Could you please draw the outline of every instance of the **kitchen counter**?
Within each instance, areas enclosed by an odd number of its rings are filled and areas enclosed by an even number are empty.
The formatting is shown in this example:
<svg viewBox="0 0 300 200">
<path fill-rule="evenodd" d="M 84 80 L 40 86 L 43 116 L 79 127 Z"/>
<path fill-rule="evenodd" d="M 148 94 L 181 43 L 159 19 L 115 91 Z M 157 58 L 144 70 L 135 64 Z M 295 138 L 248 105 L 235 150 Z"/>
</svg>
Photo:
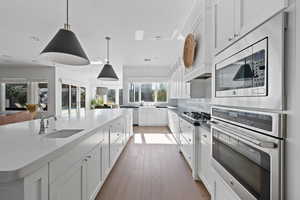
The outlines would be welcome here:
<svg viewBox="0 0 300 200">
<path fill-rule="evenodd" d="M 38 134 L 40 126 L 40 120 L 37 120 L 0 126 L 0 156 L 1 160 L 0 165 L 0 183 L 16 180 L 22 178 L 45 165 L 50 161 L 56 158 L 64 153 L 86 138 L 93 134 L 93 131 L 101 127 L 115 119 L 130 112 L 128 109 L 113 109 L 109 110 L 97 110 L 84 112 L 76 115 L 72 115 L 69 117 L 62 117 L 56 121 L 52 120 L 48 129 L 48 133 L 41 135 Z M 84 129 L 83 131 L 67 138 L 48 138 L 44 136 L 47 134 L 59 129 Z"/>
</svg>

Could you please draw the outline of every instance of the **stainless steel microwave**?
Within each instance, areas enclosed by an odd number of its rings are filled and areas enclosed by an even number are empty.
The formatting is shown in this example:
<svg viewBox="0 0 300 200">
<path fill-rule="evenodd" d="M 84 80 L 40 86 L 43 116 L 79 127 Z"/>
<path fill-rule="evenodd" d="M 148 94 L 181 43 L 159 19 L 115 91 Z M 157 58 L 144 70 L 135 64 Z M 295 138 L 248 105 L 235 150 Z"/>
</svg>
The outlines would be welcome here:
<svg viewBox="0 0 300 200">
<path fill-rule="evenodd" d="M 284 109 L 284 43 L 285 21 L 285 14 L 280 14 L 273 18 L 251 32 L 215 57 L 213 72 L 213 103 L 219 105 L 242 107 L 247 107 L 267 109 L 280 110 Z"/>
</svg>

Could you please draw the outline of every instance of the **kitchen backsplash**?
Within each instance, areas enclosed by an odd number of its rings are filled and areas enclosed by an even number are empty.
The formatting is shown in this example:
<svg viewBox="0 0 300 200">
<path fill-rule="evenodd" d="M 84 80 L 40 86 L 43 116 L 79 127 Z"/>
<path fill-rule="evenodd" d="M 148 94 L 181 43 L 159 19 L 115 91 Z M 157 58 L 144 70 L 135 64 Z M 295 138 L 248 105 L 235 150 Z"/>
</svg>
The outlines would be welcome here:
<svg viewBox="0 0 300 200">
<path fill-rule="evenodd" d="M 210 113 L 211 103 L 211 99 L 209 98 L 202 98 L 200 99 L 177 99 L 177 107 L 180 109 L 187 111 L 202 112 L 206 112 Z"/>
</svg>

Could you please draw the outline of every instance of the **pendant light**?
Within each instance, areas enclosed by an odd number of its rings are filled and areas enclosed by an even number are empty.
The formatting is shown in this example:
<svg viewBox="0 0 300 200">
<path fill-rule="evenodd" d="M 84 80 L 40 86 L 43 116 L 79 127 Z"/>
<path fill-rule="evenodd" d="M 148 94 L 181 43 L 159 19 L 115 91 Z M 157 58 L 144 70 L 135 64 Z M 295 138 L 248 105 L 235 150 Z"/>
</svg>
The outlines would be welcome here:
<svg viewBox="0 0 300 200">
<path fill-rule="evenodd" d="M 74 33 L 70 30 L 69 17 L 69 0 L 67 0 L 67 10 L 66 15 L 67 13 L 66 23 L 63 28 L 58 31 L 54 37 L 49 43 L 46 47 L 41 53 L 42 57 L 54 62 L 67 65 L 86 65 L 90 64 L 89 60 L 86 54 L 81 46 L 79 41 Z"/>
<path fill-rule="evenodd" d="M 98 79 L 105 81 L 117 81 L 119 80 L 112 66 L 109 62 L 109 42 L 111 38 L 109 37 L 105 37 L 105 38 L 107 41 L 107 62 L 104 66 L 102 70 L 98 76 Z"/>
</svg>

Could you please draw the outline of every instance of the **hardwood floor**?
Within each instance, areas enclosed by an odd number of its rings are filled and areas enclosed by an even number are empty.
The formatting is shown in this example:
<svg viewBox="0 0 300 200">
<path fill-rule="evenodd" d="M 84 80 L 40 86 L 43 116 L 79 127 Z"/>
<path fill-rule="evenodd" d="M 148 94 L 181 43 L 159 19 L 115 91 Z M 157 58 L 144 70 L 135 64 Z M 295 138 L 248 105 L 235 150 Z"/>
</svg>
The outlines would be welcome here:
<svg viewBox="0 0 300 200">
<path fill-rule="evenodd" d="M 183 158 L 179 153 L 174 140 L 167 127 L 135 127 L 134 130 L 135 134 L 122 154 L 119 160 L 97 196 L 96 200 L 209 200 L 210 197 L 204 185 L 200 182 L 195 182 L 191 176 L 191 171 Z"/>
</svg>

